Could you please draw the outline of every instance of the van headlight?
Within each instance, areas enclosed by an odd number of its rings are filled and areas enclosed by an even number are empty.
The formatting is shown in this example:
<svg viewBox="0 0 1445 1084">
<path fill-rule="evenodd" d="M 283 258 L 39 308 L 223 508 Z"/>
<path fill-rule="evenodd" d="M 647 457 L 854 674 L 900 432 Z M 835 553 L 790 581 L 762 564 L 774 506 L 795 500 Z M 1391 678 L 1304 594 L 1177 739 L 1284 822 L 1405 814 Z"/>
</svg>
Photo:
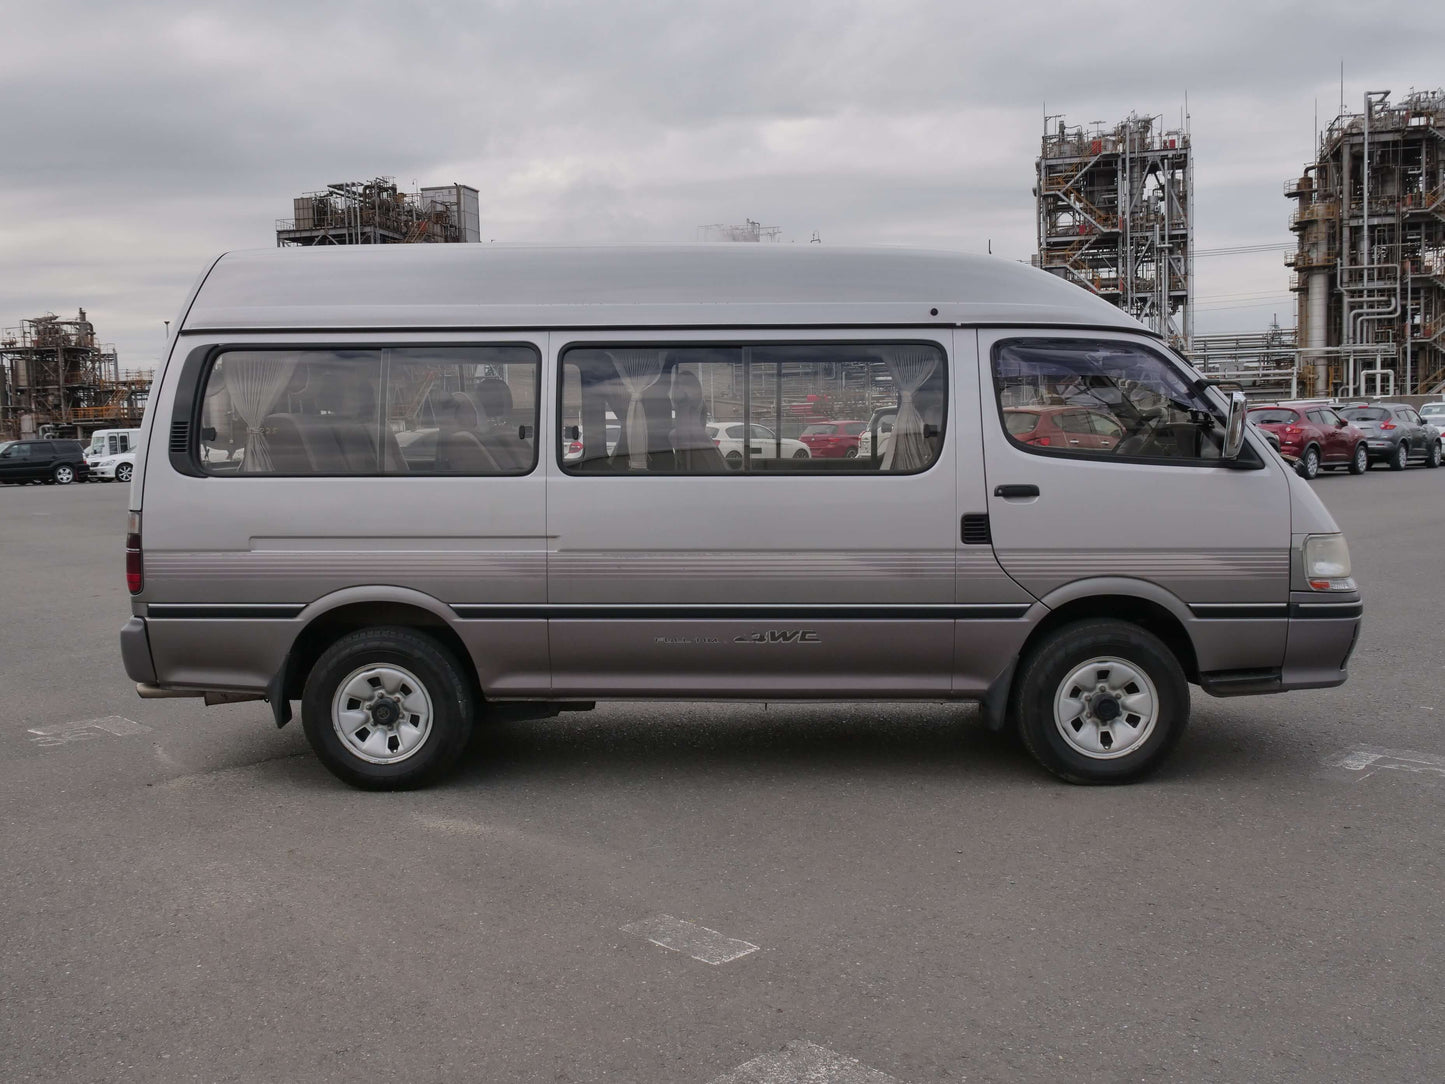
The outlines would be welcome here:
<svg viewBox="0 0 1445 1084">
<path fill-rule="evenodd" d="M 1351 563 L 1347 545 L 1342 534 L 1309 536 L 1305 541 L 1303 555 L 1305 578 L 1310 588 L 1317 591 L 1356 591 L 1356 584 L 1352 577 Z"/>
</svg>

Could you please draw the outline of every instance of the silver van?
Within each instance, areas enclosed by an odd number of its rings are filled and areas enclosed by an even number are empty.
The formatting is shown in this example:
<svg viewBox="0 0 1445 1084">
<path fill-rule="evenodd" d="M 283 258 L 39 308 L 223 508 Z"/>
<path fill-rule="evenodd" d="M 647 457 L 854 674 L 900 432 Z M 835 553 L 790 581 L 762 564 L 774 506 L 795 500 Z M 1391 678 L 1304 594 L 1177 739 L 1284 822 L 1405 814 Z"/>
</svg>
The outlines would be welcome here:
<svg viewBox="0 0 1445 1084">
<path fill-rule="evenodd" d="M 329 770 L 356 786 L 393 789 L 437 778 L 490 710 L 549 714 L 606 699 L 974 700 L 991 728 L 1014 727 L 1044 767 L 1072 782 L 1126 781 L 1157 765 L 1186 726 L 1191 683 L 1218 697 L 1340 685 L 1363 613 L 1345 542 L 1321 502 L 1245 420 L 1243 396 L 1222 393 L 1140 325 L 1091 293 L 1006 260 L 936 252 L 749 245 L 552 247 L 461 245 L 272 250 L 227 254 L 210 266 L 187 303 L 145 417 L 146 439 L 133 481 L 126 566 L 134 613 L 121 634 L 124 663 L 142 696 L 268 701 L 279 726 L 299 700 L 306 737 Z M 789 453 L 807 423 L 886 417 L 893 428 L 854 458 Z M 713 433 L 735 421 L 753 435 L 729 462 Z"/>
</svg>

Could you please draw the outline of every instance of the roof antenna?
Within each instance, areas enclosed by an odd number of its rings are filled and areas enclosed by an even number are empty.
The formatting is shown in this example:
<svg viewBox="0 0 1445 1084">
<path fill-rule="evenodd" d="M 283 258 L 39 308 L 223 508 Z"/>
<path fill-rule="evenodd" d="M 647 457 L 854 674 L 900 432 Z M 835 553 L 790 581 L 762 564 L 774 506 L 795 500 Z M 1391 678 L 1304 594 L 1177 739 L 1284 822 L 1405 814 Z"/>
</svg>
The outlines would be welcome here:
<svg viewBox="0 0 1445 1084">
<path fill-rule="evenodd" d="M 992 252 L 991 243 L 991 238 L 989 238 L 987 245 L 987 251 L 990 256 Z"/>
</svg>

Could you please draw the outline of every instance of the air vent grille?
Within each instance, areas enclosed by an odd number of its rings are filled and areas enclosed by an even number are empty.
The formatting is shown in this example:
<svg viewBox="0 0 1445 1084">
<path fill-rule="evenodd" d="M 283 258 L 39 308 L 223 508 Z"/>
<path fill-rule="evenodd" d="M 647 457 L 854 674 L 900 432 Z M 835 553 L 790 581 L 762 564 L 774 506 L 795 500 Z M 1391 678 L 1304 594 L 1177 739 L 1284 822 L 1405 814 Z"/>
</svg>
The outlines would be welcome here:
<svg viewBox="0 0 1445 1084">
<path fill-rule="evenodd" d="M 185 454 L 189 450 L 190 430 L 190 421 L 174 421 L 171 427 L 169 441 L 169 452 Z"/>
<path fill-rule="evenodd" d="M 989 516 L 986 514 L 973 513 L 962 516 L 962 540 L 964 544 L 975 545 L 991 545 L 991 534 Z"/>
</svg>

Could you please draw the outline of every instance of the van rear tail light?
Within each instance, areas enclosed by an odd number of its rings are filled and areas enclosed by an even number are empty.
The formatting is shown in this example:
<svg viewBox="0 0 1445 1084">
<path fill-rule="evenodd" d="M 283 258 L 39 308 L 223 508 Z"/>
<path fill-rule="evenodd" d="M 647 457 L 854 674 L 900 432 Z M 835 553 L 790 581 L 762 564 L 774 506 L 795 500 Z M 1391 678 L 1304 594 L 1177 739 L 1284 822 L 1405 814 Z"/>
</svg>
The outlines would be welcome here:
<svg viewBox="0 0 1445 1084">
<path fill-rule="evenodd" d="M 128 591 L 132 594 L 139 594 L 144 587 L 141 524 L 141 514 L 137 511 L 133 511 L 128 514 L 125 555 L 126 578 Z"/>
</svg>

